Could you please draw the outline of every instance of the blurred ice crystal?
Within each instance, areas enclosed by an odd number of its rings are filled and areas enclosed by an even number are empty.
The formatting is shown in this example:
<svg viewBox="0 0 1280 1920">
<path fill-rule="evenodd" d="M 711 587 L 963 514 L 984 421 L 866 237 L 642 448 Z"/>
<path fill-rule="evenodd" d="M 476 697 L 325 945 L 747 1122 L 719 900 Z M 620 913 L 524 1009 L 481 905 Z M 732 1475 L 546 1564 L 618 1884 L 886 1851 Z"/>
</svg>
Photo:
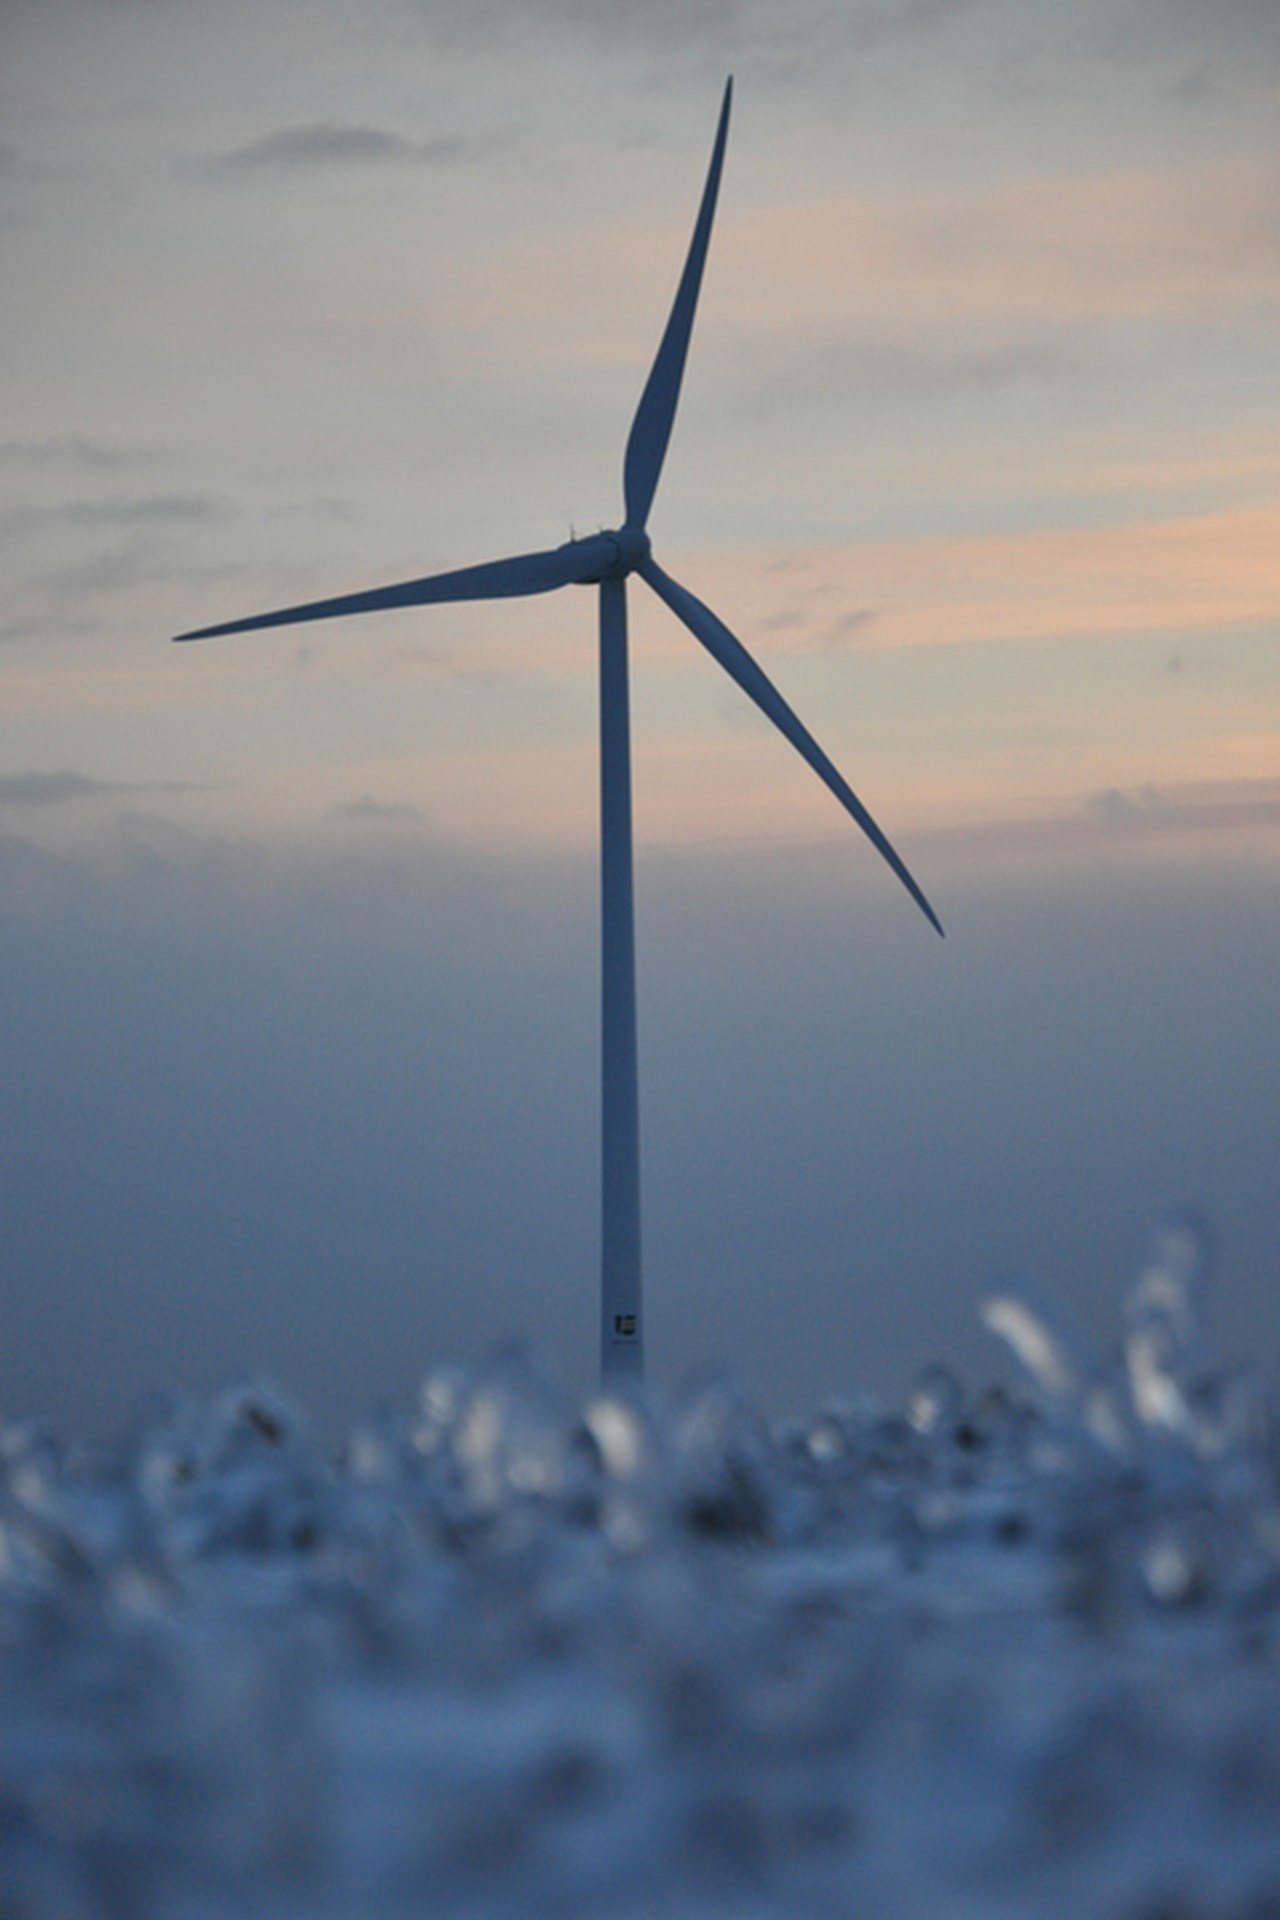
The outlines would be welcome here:
<svg viewBox="0 0 1280 1920">
<path fill-rule="evenodd" d="M 1081 1341 L 1060 1304 L 1039 1292 L 1032 1284 L 1022 1279 L 991 1293 L 982 1302 L 982 1316 L 988 1328 L 1009 1344 L 1034 1386 L 1049 1404 L 1064 1407 L 1080 1404 L 1085 1383 Z"/>
<path fill-rule="evenodd" d="M 940 1363 L 932 1363 L 919 1375 L 908 1402 L 907 1415 L 916 1432 L 926 1435 L 940 1434 L 958 1422 L 963 1404 L 963 1391 L 955 1375 Z"/>
<path fill-rule="evenodd" d="M 809 1417 L 772 1425 L 722 1376 L 697 1380 L 671 1401 L 632 1390 L 577 1406 L 517 1347 L 429 1371 L 415 1413 L 363 1420 L 333 1461 L 279 1390 L 256 1382 L 197 1406 L 153 1406 L 111 1447 L 71 1448 L 37 1425 L 0 1429 L 0 1914 L 7 1920 L 411 1920 L 515 1920 L 528 1915 L 826 1920 L 866 1911 L 905 1920 L 1131 1920 L 1161 1914 L 1252 1920 L 1280 1911 L 1280 1512 L 1275 1424 L 1264 1382 L 1213 1363 L 1203 1326 L 1204 1233 L 1185 1215 L 1162 1226 L 1120 1312 L 1115 1350 L 1093 1351 L 1050 1295 L 1021 1283 L 992 1291 L 983 1317 L 1016 1357 L 1025 1386 L 968 1394 L 945 1364 L 925 1368 L 900 1414 L 852 1394 Z"/>
<path fill-rule="evenodd" d="M 1126 1301 L 1127 1330 L 1125 1351 L 1134 1411 L 1145 1426 L 1190 1439 L 1196 1424 L 1191 1402 L 1202 1367 L 1202 1295 L 1208 1260 L 1208 1236 L 1192 1214 L 1181 1214 L 1166 1222 L 1153 1237 L 1149 1257 Z"/>
</svg>

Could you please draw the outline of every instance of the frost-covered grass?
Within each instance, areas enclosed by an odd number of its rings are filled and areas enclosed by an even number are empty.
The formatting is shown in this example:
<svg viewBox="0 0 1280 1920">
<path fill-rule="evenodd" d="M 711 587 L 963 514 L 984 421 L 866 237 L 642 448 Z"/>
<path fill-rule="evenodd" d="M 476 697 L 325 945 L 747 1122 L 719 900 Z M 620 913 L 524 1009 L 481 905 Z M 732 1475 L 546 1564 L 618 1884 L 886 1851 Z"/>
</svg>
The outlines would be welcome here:
<svg viewBox="0 0 1280 1920">
<path fill-rule="evenodd" d="M 333 1462 L 278 1393 L 248 1386 L 205 1406 L 149 1413 L 118 1445 L 86 1453 L 29 1427 L 3 1433 L 0 1550 L 0 1911 L 6 1920 L 303 1920 L 535 1916 L 1123 1916 L 1125 1920 L 1260 1920 L 1280 1914 L 1280 1514 L 1275 1421 L 1259 1383 L 1209 1367 L 1197 1328 L 1198 1242 L 1189 1223 L 1171 1224 L 1127 1300 L 1115 1354 L 1090 1357 L 1052 1309 L 1013 1289 L 987 1300 L 986 1317 L 1023 1363 L 1024 1388 L 968 1398 L 943 1367 L 930 1367 L 901 1413 L 852 1400 L 804 1421 L 767 1425 L 723 1382 L 704 1382 L 670 1405 L 639 1398 L 572 1407 L 521 1353 L 430 1372 L 413 1415 L 368 1422 Z"/>
</svg>

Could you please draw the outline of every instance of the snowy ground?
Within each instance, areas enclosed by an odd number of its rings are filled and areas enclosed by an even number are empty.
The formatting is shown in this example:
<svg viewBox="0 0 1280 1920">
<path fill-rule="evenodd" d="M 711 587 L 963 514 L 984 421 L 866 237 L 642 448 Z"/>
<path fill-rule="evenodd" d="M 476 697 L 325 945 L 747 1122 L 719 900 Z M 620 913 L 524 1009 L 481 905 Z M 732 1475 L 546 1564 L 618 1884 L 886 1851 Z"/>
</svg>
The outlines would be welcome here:
<svg viewBox="0 0 1280 1920">
<path fill-rule="evenodd" d="M 669 1407 L 612 1400 L 571 1408 L 519 1354 L 429 1374 L 415 1415 L 359 1429 L 336 1464 L 315 1448 L 295 1411 L 263 1388 L 145 1418 L 118 1447 L 81 1454 L 28 1427 L 0 1435 L 0 1913 L 4 1920 L 400 1920 L 400 1916 L 884 1917 L 1271 1920 L 1280 1915 L 1280 1500 L 1275 1419 L 1259 1384 L 1206 1366 L 1195 1319 L 1199 1244 L 1189 1223 L 1167 1228 L 1126 1303 L 1113 1359 L 1085 1357 L 1055 1314 L 1013 1291 L 988 1300 L 985 1317 L 1022 1360 L 1026 1390 L 968 1400 L 942 1368 L 931 1368 L 901 1414 L 852 1403 L 771 1428 L 718 1382 Z"/>
</svg>

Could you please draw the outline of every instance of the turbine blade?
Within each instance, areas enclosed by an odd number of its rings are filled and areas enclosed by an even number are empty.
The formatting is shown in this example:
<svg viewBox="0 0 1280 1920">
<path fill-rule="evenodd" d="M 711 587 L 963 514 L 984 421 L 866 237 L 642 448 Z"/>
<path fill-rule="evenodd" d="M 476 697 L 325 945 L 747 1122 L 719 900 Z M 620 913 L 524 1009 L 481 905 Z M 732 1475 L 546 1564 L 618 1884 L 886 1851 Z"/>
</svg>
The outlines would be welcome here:
<svg viewBox="0 0 1280 1920">
<path fill-rule="evenodd" d="M 176 635 L 178 641 L 196 640 L 264 628 L 418 605 L 530 595 L 550 591 L 567 584 L 595 580 L 618 559 L 615 542 L 595 536 L 551 550 L 504 559 L 367 591 L 311 602 Z"/>
<path fill-rule="evenodd" d="M 735 682 L 786 737 L 847 810 L 903 884 L 940 936 L 944 931 L 926 897 L 882 830 L 749 653 L 708 607 L 668 575 L 650 558 L 637 568 L 643 578 L 700 641 Z"/>
<path fill-rule="evenodd" d="M 632 424 L 624 459 L 624 494 L 627 524 L 640 529 L 646 525 L 673 425 L 715 209 L 727 137 L 732 91 L 732 77 L 726 86 L 708 175 L 688 253 L 669 319 Z"/>
</svg>

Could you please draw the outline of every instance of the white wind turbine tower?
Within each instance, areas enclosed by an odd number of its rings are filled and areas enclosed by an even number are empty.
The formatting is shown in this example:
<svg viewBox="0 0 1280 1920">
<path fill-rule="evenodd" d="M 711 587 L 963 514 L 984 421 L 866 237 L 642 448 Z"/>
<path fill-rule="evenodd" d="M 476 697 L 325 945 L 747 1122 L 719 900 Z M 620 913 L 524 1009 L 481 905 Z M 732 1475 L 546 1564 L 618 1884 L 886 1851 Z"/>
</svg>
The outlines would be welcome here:
<svg viewBox="0 0 1280 1920">
<path fill-rule="evenodd" d="M 598 585 L 600 604 L 600 752 L 602 931 L 602 1232 L 601 1371 L 605 1384 L 642 1377 L 644 1333 L 641 1297 L 639 1149 L 631 796 L 625 579 L 638 573 L 795 748 L 866 834 L 940 935 L 943 929 L 915 879 L 865 807 L 747 651 L 712 611 L 658 566 L 645 527 L 670 439 L 715 209 L 727 137 L 732 79 L 726 85 L 707 181 L 671 313 L 632 424 L 623 462 L 625 514 L 622 526 L 546 550 L 236 620 L 178 635 L 184 641 L 407 606 L 539 594 L 571 584 Z"/>
</svg>

